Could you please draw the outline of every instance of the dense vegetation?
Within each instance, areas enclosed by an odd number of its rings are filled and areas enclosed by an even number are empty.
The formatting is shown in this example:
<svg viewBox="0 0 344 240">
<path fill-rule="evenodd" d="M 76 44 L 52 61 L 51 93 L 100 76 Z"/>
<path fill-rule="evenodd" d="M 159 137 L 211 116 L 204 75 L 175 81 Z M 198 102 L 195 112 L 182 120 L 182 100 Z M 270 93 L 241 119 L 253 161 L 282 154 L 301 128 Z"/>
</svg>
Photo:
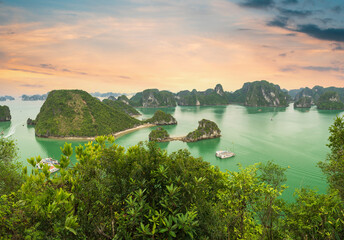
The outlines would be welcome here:
<svg viewBox="0 0 344 240">
<path fill-rule="evenodd" d="M 168 133 L 165 129 L 161 127 L 157 127 L 156 129 L 152 130 L 150 134 L 149 135 L 149 141 L 161 142 L 161 141 L 166 139 L 169 138 L 169 134 Z"/>
<path fill-rule="evenodd" d="M 312 105 L 312 98 L 307 96 L 305 96 L 298 99 L 298 100 L 294 102 L 294 108 L 310 108 Z"/>
<path fill-rule="evenodd" d="M 154 113 L 153 117 L 148 119 L 143 122 L 148 123 L 149 123 L 157 125 L 173 125 L 177 124 L 177 122 L 175 118 L 170 114 L 165 113 L 164 111 L 158 110 Z"/>
<path fill-rule="evenodd" d="M 103 102 L 104 103 L 109 106 L 115 109 L 115 110 L 122 111 L 122 112 L 131 116 L 134 116 L 141 115 L 135 108 L 131 106 L 120 100 L 118 100 L 104 99 Z"/>
<path fill-rule="evenodd" d="M 228 104 L 226 94 L 228 94 L 223 91 L 222 85 L 219 84 L 218 83 L 214 89 L 207 89 L 205 92 L 193 90 L 192 92 L 185 90 L 187 91 L 182 91 L 176 94 L 176 97 L 178 105 L 183 106 L 193 106 L 198 105 L 202 106 L 207 105 L 223 105 Z"/>
<path fill-rule="evenodd" d="M 344 108 L 344 104 L 340 99 L 338 93 L 337 93 L 333 91 L 326 91 L 326 92 L 322 94 L 319 98 L 317 102 L 317 107 L 318 109 L 333 110 L 343 110 Z"/>
<path fill-rule="evenodd" d="M 9 121 L 11 120 L 11 116 L 9 107 L 5 105 L 3 106 L 0 105 L 0 122 L 3 121 Z"/>
<path fill-rule="evenodd" d="M 218 127 L 216 123 L 209 120 L 203 119 L 200 122 L 199 120 L 199 125 L 197 129 L 187 134 L 187 135 L 184 139 L 184 141 L 188 142 L 192 142 L 199 141 L 199 140 L 213 138 L 220 137 L 221 130 Z"/>
<path fill-rule="evenodd" d="M 160 91 L 157 89 L 147 89 L 142 92 L 140 92 L 136 94 L 130 99 L 130 103 L 132 106 L 139 107 L 174 107 L 176 106 L 176 102 L 174 96 L 174 94 L 168 91 Z"/>
<path fill-rule="evenodd" d="M 280 107 L 284 107 L 288 106 L 289 101 L 290 97 L 287 93 L 281 90 L 279 86 L 268 82 L 264 80 L 258 81 L 253 82 L 245 83 L 242 88 L 228 95 L 228 101 L 230 102 L 243 104 L 247 106 L 253 106 L 257 107 L 257 106 Z"/>
<path fill-rule="evenodd" d="M 86 92 L 81 90 L 55 90 L 50 92 L 47 99 L 41 108 L 40 113 L 37 115 L 35 131 L 37 136 L 48 137 L 48 136 L 65 137 L 71 137 L 75 136 L 79 137 L 84 136 L 94 136 L 115 133 L 135 126 L 141 124 L 140 121 L 127 115 L 123 111 L 114 109 L 96 99 Z"/>
<path fill-rule="evenodd" d="M 15 171 L 10 174 L 3 174 L 8 168 L 0 168 L 0 187 L 12 182 L 8 175 L 17 181 L 10 189 L 0 188 L 0 236 L 5 239 L 344 239 L 344 118 L 337 118 L 330 130 L 329 146 L 332 152 L 326 161 L 320 164 L 329 181 L 330 189 L 327 194 L 319 194 L 314 190 L 303 188 L 295 191 L 295 202 L 289 203 L 283 201 L 280 197 L 286 187 L 285 169 L 270 162 L 242 168 L 237 172 L 222 172 L 201 159 L 192 157 L 188 151 L 182 150 L 169 154 L 161 150 L 153 143 L 141 144 L 125 149 L 113 143 L 113 137 L 98 137 L 95 143 L 89 143 L 75 148 L 77 162 L 72 168 L 68 168 L 73 150 L 70 144 L 66 144 L 62 150 L 59 174 L 49 174 L 47 167 L 40 171 L 36 169 L 23 178 Z M 0 164 L 12 162 L 15 157 L 15 146 L 11 140 L 1 139 L 0 152 Z M 40 157 L 28 159 L 29 163 L 34 166 Z"/>
</svg>

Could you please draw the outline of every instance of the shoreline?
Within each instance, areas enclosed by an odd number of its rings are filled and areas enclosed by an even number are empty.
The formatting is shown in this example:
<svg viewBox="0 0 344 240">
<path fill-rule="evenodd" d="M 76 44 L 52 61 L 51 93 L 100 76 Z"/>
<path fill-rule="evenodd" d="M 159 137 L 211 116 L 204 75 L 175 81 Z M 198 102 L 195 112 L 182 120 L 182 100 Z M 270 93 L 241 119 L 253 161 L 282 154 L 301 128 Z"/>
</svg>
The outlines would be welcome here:
<svg viewBox="0 0 344 240">
<path fill-rule="evenodd" d="M 131 132 L 137 131 L 137 130 L 145 128 L 157 126 L 154 124 L 144 124 L 131 128 L 115 133 L 110 134 L 108 134 L 114 136 L 115 138 L 116 139 L 127 134 Z M 99 136 L 90 137 L 56 137 L 52 136 L 46 137 L 42 137 L 36 136 L 37 138 L 46 139 L 66 140 L 79 140 L 84 141 L 95 140 L 96 137 L 98 137 Z"/>
</svg>

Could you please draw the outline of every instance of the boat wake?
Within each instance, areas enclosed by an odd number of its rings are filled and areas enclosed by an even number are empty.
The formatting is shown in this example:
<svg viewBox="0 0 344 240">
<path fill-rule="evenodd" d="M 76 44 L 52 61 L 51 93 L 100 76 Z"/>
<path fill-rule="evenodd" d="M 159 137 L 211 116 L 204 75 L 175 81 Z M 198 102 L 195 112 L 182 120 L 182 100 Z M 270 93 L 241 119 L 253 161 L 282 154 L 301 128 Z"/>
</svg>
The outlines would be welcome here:
<svg viewBox="0 0 344 240">
<path fill-rule="evenodd" d="M 7 138 L 11 136 L 15 133 L 17 126 L 21 125 L 20 124 L 16 124 L 16 125 L 11 126 L 9 131 L 8 132 L 4 137 L 5 138 Z"/>
</svg>

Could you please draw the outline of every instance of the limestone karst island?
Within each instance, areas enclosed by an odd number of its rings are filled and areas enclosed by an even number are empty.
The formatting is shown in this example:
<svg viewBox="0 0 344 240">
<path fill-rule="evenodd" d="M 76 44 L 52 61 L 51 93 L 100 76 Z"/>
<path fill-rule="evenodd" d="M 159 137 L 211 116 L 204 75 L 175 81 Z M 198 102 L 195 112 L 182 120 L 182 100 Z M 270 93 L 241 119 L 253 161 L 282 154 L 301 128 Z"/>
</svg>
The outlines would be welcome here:
<svg viewBox="0 0 344 240">
<path fill-rule="evenodd" d="M 207 0 L 179 1 L 157 0 L 78 1 L 74 0 L 0 0 L 0 240 L 340 240 L 344 238 L 344 0 Z"/>
</svg>

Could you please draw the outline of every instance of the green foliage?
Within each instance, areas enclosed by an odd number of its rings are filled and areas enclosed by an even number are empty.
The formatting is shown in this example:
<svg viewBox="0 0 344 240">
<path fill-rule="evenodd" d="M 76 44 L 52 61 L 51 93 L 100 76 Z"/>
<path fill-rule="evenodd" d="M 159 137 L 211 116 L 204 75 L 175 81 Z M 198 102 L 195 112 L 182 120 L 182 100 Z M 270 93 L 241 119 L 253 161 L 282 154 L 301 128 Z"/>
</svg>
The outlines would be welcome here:
<svg viewBox="0 0 344 240">
<path fill-rule="evenodd" d="M 333 91 L 326 91 L 326 92 L 322 94 L 317 102 L 317 107 L 318 109 L 331 110 L 343 110 L 344 108 L 344 103 L 341 101 L 340 100 L 338 93 L 337 93 Z"/>
<path fill-rule="evenodd" d="M 209 120 L 203 119 L 200 122 L 199 120 L 199 125 L 197 129 L 196 130 L 189 133 L 187 135 L 184 139 L 185 141 L 189 141 L 191 142 L 209 138 L 220 137 L 221 130 L 218 127 L 216 123 Z"/>
<path fill-rule="evenodd" d="M 343 239 L 344 233 L 344 209 L 343 203 L 335 192 L 327 194 L 317 194 L 314 190 L 304 189 L 296 190 L 296 196 L 297 194 L 296 203 L 291 204 L 285 210 L 286 217 L 285 217 L 283 226 L 290 239 Z"/>
<path fill-rule="evenodd" d="M 130 103 L 132 106 L 139 107 L 174 107 L 176 106 L 176 102 L 174 96 L 174 94 L 168 91 L 160 91 L 157 89 L 147 89 L 142 92 L 140 92 L 136 94 L 130 99 Z"/>
<path fill-rule="evenodd" d="M 229 102 L 235 103 L 239 103 L 243 104 L 247 106 L 265 106 L 284 107 L 288 106 L 290 98 L 288 94 L 282 91 L 278 85 L 275 85 L 264 80 L 260 81 L 250 82 L 244 84 L 242 88 L 234 92 L 227 95 Z"/>
<path fill-rule="evenodd" d="M 20 173 L 21 168 L 20 164 L 16 162 L 17 154 L 17 148 L 14 141 L 10 139 L 6 138 L 0 137 L 0 196 L 4 194 L 8 194 L 17 190 L 20 186 L 23 180 Z"/>
<path fill-rule="evenodd" d="M 9 121 L 11 120 L 11 116 L 9 107 L 5 105 L 3 106 L 0 105 L 0 122 L 3 121 Z"/>
<path fill-rule="evenodd" d="M 109 106 L 113 108 L 118 111 L 121 111 L 126 114 L 131 115 L 129 116 L 141 115 L 135 108 L 131 106 L 120 100 L 116 100 L 104 99 L 103 102 L 104 103 Z"/>
<path fill-rule="evenodd" d="M 171 154 L 158 148 L 154 142 L 140 143 L 127 149 L 114 144 L 114 137 L 97 137 L 95 141 L 75 148 L 77 163 L 71 168 L 67 167 L 73 151 L 70 144 L 64 144 L 60 161 L 61 167 L 59 174 L 52 174 L 43 167 L 43 171 L 35 169 L 25 179 L 19 190 L 0 196 L 0 236 L 5 239 L 270 239 L 344 239 L 344 231 L 343 178 L 344 118 L 337 118 L 330 130 L 329 146 L 331 150 L 328 161 L 321 166 L 329 178 L 331 190 L 328 194 L 320 194 L 310 189 L 296 190 L 296 202 L 286 203 L 280 197 L 285 189 L 285 169 L 271 162 L 245 167 L 239 166 L 239 171 L 222 172 L 201 159 L 192 157 L 187 150 L 180 150 Z M 15 154 L 14 143 L 4 140 L 9 151 L 4 151 L 9 157 L 3 159 L 11 159 Z M 27 159 L 32 166 L 42 159 L 39 157 Z"/>
<path fill-rule="evenodd" d="M 177 122 L 175 118 L 170 114 L 165 113 L 164 111 L 158 110 L 154 113 L 153 117 L 144 121 L 145 123 L 149 123 L 159 125 L 172 125 L 177 124 Z"/>
<path fill-rule="evenodd" d="M 65 137 L 71 137 L 94 136 L 115 133 L 135 126 L 140 124 L 140 121 L 127 115 L 123 112 L 110 107 L 94 98 L 86 92 L 79 90 L 55 90 L 50 92 L 47 99 L 41 108 L 40 113 L 37 115 L 35 131 L 37 136 L 48 137 L 48 136 Z"/>
<path fill-rule="evenodd" d="M 159 142 L 165 139 L 169 138 L 169 135 L 167 131 L 161 127 L 159 127 L 151 131 L 151 133 L 149 135 L 149 141 L 154 141 Z"/>
<path fill-rule="evenodd" d="M 338 191 L 341 198 L 344 202 L 344 117 L 337 117 L 334 122 L 334 123 L 329 129 L 330 133 L 329 140 L 330 144 L 326 145 L 330 148 L 331 152 L 327 157 L 327 160 L 324 162 L 320 162 L 319 165 L 320 167 L 326 175 L 331 188 Z"/>
<path fill-rule="evenodd" d="M 312 98 L 307 96 L 303 96 L 305 97 L 302 97 L 296 101 L 294 103 L 294 108 L 310 108 L 312 104 Z"/>
</svg>

